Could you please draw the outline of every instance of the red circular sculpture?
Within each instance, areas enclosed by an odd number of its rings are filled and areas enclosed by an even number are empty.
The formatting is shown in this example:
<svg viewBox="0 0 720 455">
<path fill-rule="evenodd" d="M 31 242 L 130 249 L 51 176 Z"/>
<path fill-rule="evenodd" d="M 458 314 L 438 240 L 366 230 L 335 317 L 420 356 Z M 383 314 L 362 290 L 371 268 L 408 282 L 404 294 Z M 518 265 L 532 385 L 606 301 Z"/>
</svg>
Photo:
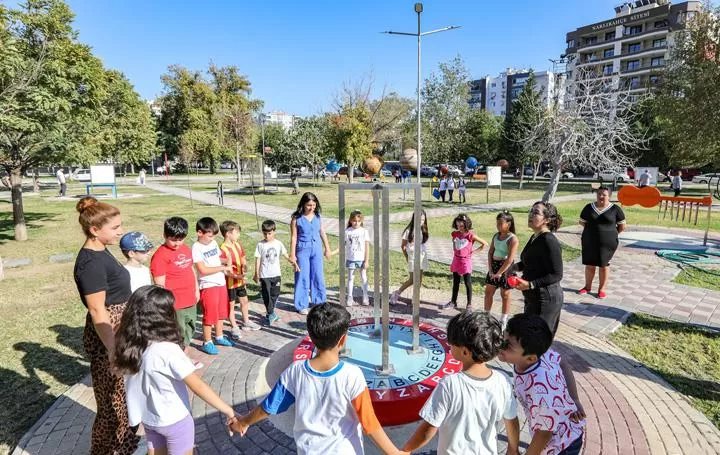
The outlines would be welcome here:
<svg viewBox="0 0 720 455">
<path fill-rule="evenodd" d="M 421 345 L 426 351 L 428 362 L 417 371 L 398 371 L 397 375 L 405 379 L 395 379 L 396 383 L 407 382 L 396 387 L 392 384 L 394 375 L 390 377 L 366 378 L 376 416 L 383 426 L 405 424 L 419 420 L 419 411 L 427 400 L 438 383 L 445 375 L 458 373 L 462 368 L 462 364 L 451 356 L 446 332 L 432 325 L 421 322 L 419 326 L 421 334 Z M 308 335 L 299 344 L 293 354 L 293 361 L 308 359 L 313 357 L 315 347 Z M 396 318 L 389 318 L 391 329 L 403 330 L 412 329 L 412 320 Z M 374 318 L 359 318 L 351 321 L 351 330 L 374 325 Z M 352 357 L 347 357 L 346 361 L 353 363 Z"/>
</svg>

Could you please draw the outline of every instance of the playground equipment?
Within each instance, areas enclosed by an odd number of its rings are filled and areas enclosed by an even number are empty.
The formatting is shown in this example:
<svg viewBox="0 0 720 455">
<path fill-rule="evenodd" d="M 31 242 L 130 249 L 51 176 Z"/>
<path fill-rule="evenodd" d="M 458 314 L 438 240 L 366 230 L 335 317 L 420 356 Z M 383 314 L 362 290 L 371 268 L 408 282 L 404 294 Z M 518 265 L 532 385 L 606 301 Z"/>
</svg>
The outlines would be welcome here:
<svg viewBox="0 0 720 455">
<path fill-rule="evenodd" d="M 711 217 L 712 199 L 710 195 L 703 197 L 663 196 L 656 187 L 648 186 L 641 188 L 629 185 L 621 188 L 618 194 L 618 199 L 621 204 L 630 206 L 637 205 L 648 208 L 658 207 L 658 220 L 667 218 L 669 213 L 669 219 L 678 222 L 698 225 L 699 213 L 701 207 L 707 207 L 707 219 L 703 245 L 707 245 Z"/>
</svg>

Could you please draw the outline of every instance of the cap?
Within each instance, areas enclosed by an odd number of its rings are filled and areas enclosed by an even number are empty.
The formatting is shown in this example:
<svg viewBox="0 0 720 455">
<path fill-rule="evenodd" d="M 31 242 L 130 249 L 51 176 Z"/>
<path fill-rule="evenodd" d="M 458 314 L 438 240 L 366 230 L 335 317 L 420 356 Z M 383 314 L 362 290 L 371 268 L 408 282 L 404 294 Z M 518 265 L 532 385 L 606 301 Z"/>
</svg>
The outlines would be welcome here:
<svg viewBox="0 0 720 455">
<path fill-rule="evenodd" d="M 123 251 L 148 251 L 152 249 L 153 245 L 146 235 L 141 232 L 137 231 L 132 231 L 127 233 L 121 238 L 120 243 L 120 249 Z"/>
</svg>

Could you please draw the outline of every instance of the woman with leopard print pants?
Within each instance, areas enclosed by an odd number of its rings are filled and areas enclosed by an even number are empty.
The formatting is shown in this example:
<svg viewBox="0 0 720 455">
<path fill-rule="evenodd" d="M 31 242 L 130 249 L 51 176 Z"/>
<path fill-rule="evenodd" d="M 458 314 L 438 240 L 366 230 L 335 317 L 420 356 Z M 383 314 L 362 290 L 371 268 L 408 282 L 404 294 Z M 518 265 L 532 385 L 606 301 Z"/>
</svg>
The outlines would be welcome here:
<svg viewBox="0 0 720 455">
<path fill-rule="evenodd" d="M 97 409 L 96 417 L 92 427 L 91 455 L 131 455 L 138 446 L 139 438 L 129 426 L 123 377 L 114 373 L 110 353 L 114 352 L 114 330 L 119 323 L 127 302 L 131 294 L 129 273 L 107 249 L 107 245 L 117 244 L 123 234 L 119 209 L 113 206 L 99 201 L 92 197 L 85 197 L 78 202 L 79 222 L 86 236 L 86 241 L 77 256 L 74 272 L 75 281 L 82 301 L 88 310 L 83 340 L 85 350 L 90 360 L 91 374 Z"/>
</svg>

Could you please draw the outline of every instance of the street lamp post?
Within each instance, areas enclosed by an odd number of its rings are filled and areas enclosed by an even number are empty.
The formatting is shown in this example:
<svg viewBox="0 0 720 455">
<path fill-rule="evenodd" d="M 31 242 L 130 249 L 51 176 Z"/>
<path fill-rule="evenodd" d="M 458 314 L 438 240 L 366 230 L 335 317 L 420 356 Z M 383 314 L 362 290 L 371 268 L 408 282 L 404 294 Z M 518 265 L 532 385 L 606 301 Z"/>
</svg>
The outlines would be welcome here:
<svg viewBox="0 0 720 455">
<path fill-rule="evenodd" d="M 421 32 L 421 14 L 423 11 L 423 7 L 422 3 L 415 3 L 414 10 L 417 14 L 417 33 L 387 31 L 383 33 L 387 34 L 413 36 L 417 37 L 417 125 L 417 181 L 421 182 L 421 167 L 422 163 L 421 156 L 421 107 L 420 98 L 421 76 L 421 37 L 427 35 L 462 28 L 459 26 L 450 26 L 426 32 Z"/>
<path fill-rule="evenodd" d="M 265 145 L 264 128 L 265 114 L 260 112 L 259 118 L 261 125 L 262 146 L 261 157 L 261 162 L 262 185 L 264 190 L 265 184 L 265 157 L 264 159 L 265 151 Z"/>
</svg>

